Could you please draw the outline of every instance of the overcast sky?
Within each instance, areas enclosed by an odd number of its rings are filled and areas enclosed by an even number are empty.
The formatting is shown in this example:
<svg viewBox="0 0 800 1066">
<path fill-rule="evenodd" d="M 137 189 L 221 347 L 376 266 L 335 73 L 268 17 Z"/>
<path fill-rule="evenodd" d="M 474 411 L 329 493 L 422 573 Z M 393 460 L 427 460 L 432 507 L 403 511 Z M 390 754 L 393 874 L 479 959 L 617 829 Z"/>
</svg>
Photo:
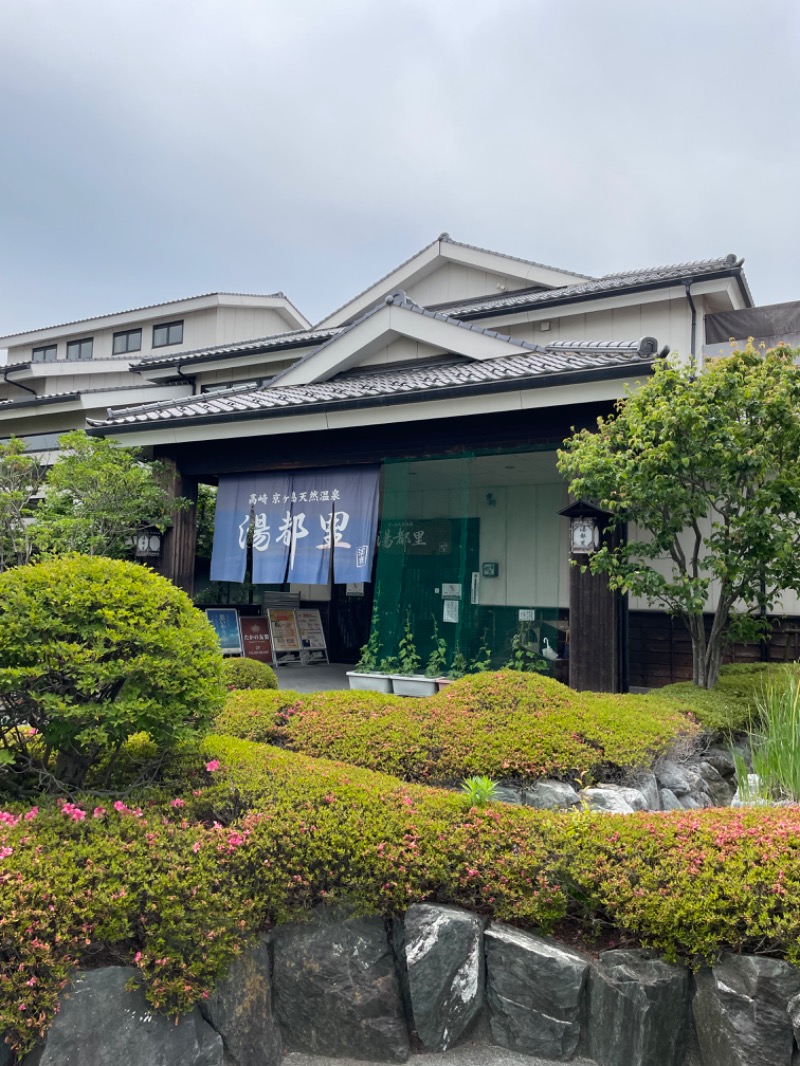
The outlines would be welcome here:
<svg viewBox="0 0 800 1066">
<path fill-rule="evenodd" d="M 446 230 L 457 240 L 592 274 L 734 253 L 743 256 L 757 303 L 800 298 L 800 4 L 795 0 L 671 0 L 393 0 L 0 0 L 0 335 L 209 291 L 284 292 L 315 321 Z"/>
</svg>

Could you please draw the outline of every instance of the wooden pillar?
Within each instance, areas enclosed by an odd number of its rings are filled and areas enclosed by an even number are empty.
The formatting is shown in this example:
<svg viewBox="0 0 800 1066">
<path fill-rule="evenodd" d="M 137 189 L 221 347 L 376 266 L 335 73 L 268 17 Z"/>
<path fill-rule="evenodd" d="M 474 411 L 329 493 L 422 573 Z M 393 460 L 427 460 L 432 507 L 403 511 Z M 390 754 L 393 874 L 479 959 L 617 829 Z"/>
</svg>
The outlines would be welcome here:
<svg viewBox="0 0 800 1066">
<path fill-rule="evenodd" d="M 172 527 L 164 534 L 161 560 L 159 571 L 191 596 L 193 591 L 197 533 L 197 509 L 198 483 L 182 476 L 173 460 L 161 460 L 169 473 L 168 490 L 172 499 L 182 497 L 191 500 L 191 507 L 181 509 L 175 512 Z"/>
<path fill-rule="evenodd" d="M 607 575 L 580 571 L 587 565 L 587 555 L 572 555 L 577 564 L 570 567 L 570 606 L 569 681 L 570 687 L 579 691 L 617 692 L 621 691 L 620 664 L 620 625 L 621 595 L 609 589 Z"/>
</svg>

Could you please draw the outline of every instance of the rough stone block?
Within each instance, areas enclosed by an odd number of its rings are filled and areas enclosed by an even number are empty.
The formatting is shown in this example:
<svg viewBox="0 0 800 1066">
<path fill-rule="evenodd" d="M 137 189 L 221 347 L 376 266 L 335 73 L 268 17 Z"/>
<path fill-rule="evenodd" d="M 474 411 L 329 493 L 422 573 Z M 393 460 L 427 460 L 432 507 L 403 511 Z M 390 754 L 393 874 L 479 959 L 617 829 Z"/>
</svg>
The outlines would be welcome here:
<svg viewBox="0 0 800 1066">
<path fill-rule="evenodd" d="M 234 963 L 226 978 L 219 984 L 209 999 L 200 1005 L 203 1016 L 222 1038 L 226 1055 L 226 1066 L 280 1066 L 282 1055 L 282 1042 L 279 1028 L 273 1012 L 268 938 L 264 937 L 253 947 L 244 952 Z"/>
<path fill-rule="evenodd" d="M 396 947 L 406 966 L 408 994 L 416 1032 L 427 1051 L 443 1051 L 450 1047 L 468 1027 L 483 1006 L 485 995 L 485 972 L 483 952 L 483 930 L 485 922 L 473 913 L 456 907 L 427 904 L 418 904 L 410 907 L 403 922 L 395 925 Z"/>
<path fill-rule="evenodd" d="M 61 1008 L 41 1045 L 23 1059 L 24 1066 L 167 1066 L 223 1066 L 223 1043 L 221 1038 L 203 1018 L 197 1008 L 180 1018 L 177 1025 L 170 1018 L 156 1013 L 146 1001 L 143 990 L 126 991 L 125 984 L 139 973 L 134 968 L 108 967 L 93 971 L 77 973 L 61 999 Z"/>
<path fill-rule="evenodd" d="M 604 951 L 590 972 L 587 1019 L 587 1050 L 600 1066 L 681 1066 L 686 1049 L 689 1020 L 689 977 L 687 971 L 651 957 L 647 951 Z"/>
<path fill-rule="evenodd" d="M 580 798 L 576 790 L 567 783 L 551 780 L 540 780 L 526 790 L 525 796 L 527 805 L 541 809 L 567 809 L 580 805 Z"/>
<path fill-rule="evenodd" d="M 692 1008 L 704 1066 L 791 1066 L 793 1047 L 793 1018 L 790 1005 L 800 994 L 800 971 L 783 961 L 753 956 L 738 956 L 725 952 L 714 967 L 701 969 L 695 976 L 696 989 Z"/>
<path fill-rule="evenodd" d="M 397 1062 L 405 1062 L 409 1053 L 409 1042 L 393 955 L 382 920 L 378 918 L 332 919 L 322 913 L 306 925 L 278 927 L 273 936 L 275 1006 L 283 1037 L 289 1049 L 325 1056 Z"/>
<path fill-rule="evenodd" d="M 524 1054 L 565 1061 L 573 1056 L 580 1040 L 582 1002 L 589 966 L 587 959 L 549 939 L 521 931 L 501 923 L 491 923 L 485 934 L 488 977 L 487 991 L 491 1014 L 490 1022 L 493 1039 L 502 1046 Z"/>
</svg>

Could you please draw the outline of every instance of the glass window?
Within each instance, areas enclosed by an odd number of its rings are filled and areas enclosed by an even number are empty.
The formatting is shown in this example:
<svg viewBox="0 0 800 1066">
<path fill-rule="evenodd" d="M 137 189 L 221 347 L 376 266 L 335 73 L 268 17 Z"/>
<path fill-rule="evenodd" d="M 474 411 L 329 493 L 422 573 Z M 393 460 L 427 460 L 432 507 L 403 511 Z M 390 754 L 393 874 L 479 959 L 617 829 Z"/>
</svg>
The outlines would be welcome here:
<svg viewBox="0 0 800 1066">
<path fill-rule="evenodd" d="M 93 338 L 81 339 L 83 340 L 71 341 L 67 343 L 67 360 L 87 360 L 92 358 L 93 342 Z"/>
<path fill-rule="evenodd" d="M 57 353 L 57 345 L 51 345 L 33 348 L 32 361 L 36 363 L 41 362 L 52 362 L 56 361 Z"/>
<path fill-rule="evenodd" d="M 165 323 L 153 327 L 153 348 L 183 343 L 183 321 L 176 321 L 178 322 Z"/>
<path fill-rule="evenodd" d="M 134 330 L 123 331 L 115 333 L 113 337 L 113 354 L 115 355 L 141 351 L 142 329 L 132 329 Z"/>
</svg>

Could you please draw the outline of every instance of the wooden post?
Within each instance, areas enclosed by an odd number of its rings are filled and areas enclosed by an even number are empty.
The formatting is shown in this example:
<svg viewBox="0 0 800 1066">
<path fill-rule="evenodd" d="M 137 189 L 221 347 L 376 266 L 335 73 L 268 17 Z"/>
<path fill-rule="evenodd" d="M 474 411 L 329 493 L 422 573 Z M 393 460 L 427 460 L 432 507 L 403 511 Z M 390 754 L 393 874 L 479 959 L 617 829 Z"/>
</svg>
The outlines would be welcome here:
<svg viewBox="0 0 800 1066">
<path fill-rule="evenodd" d="M 621 608 L 621 596 L 609 589 L 607 574 L 592 575 L 587 569 L 583 574 L 580 567 L 588 565 L 587 555 L 572 555 L 577 564 L 570 567 L 570 602 L 569 685 L 578 691 L 619 692 L 621 688 L 619 634 L 619 612 Z"/>
<path fill-rule="evenodd" d="M 197 509 L 198 483 L 182 476 L 173 460 L 161 460 L 169 472 L 168 491 L 173 499 L 180 497 L 188 498 L 192 503 L 191 507 L 179 510 L 174 514 L 173 525 L 164 535 L 161 560 L 159 571 L 191 596 L 193 592 L 197 532 Z"/>
</svg>

